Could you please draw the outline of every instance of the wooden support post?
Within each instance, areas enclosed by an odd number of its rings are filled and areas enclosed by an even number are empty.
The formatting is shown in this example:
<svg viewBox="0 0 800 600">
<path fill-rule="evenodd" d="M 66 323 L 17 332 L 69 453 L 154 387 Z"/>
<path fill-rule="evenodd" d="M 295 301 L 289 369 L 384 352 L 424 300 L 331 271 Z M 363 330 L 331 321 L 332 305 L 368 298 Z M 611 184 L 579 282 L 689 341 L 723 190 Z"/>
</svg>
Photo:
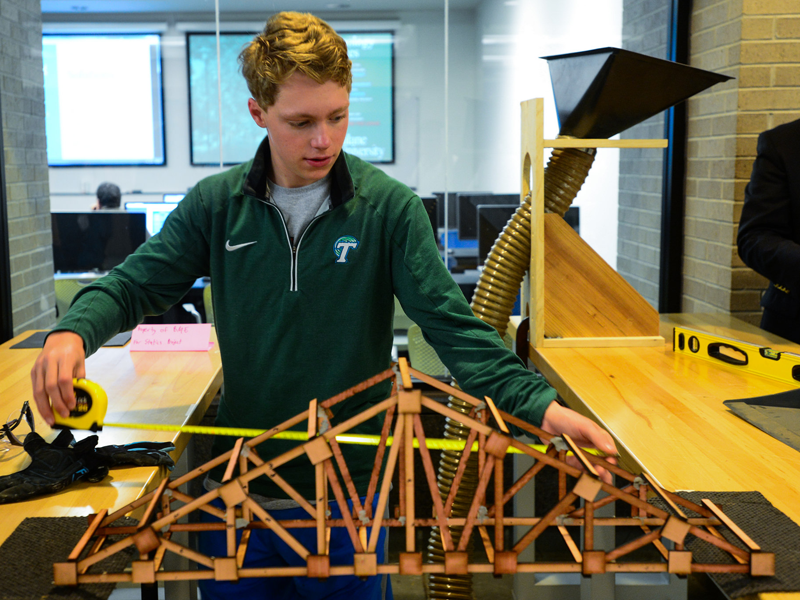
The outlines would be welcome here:
<svg viewBox="0 0 800 600">
<path fill-rule="evenodd" d="M 315 466 L 316 496 L 316 503 L 317 555 L 327 555 L 326 540 L 326 528 L 325 524 L 327 507 L 326 498 L 326 482 L 324 462 L 318 462 Z"/>
<path fill-rule="evenodd" d="M 416 539 L 415 534 L 415 499 L 414 466 L 414 449 L 413 445 L 414 427 L 414 414 L 408 413 L 398 415 L 398 423 L 401 418 L 404 420 L 403 440 L 404 458 L 405 466 L 404 473 L 405 477 L 406 515 L 406 525 L 405 529 L 406 537 L 406 552 L 414 552 Z"/>
<path fill-rule="evenodd" d="M 584 500 L 584 538 L 583 547 L 585 551 L 594 549 L 594 505 L 592 501 Z"/>
<path fill-rule="evenodd" d="M 378 505 L 370 534 L 367 552 L 375 552 L 378 541 L 380 527 L 388 499 L 391 482 L 398 456 L 399 444 L 392 446 L 387 460 L 387 464 L 382 485 L 379 494 Z M 397 439 L 403 435 L 405 419 L 398 418 L 394 433 L 394 438 Z"/>
<path fill-rule="evenodd" d="M 496 457 L 494 468 L 494 493 L 495 515 L 495 524 L 494 528 L 495 536 L 495 550 L 498 552 L 504 552 L 504 535 L 503 520 L 504 516 L 503 501 L 503 486 L 504 464 L 504 457 Z"/>
</svg>

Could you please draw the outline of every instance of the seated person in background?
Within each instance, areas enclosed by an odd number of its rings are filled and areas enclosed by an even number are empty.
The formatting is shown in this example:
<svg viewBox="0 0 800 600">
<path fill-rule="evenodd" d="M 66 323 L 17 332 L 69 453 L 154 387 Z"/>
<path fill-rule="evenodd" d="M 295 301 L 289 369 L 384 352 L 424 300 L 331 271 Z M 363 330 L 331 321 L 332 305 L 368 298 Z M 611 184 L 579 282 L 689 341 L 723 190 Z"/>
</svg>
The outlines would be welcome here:
<svg viewBox="0 0 800 600">
<path fill-rule="evenodd" d="M 796 343 L 800 343 L 800 119 L 761 133 L 758 138 L 757 153 L 750 180 L 745 190 L 745 200 L 740 222 L 737 241 L 739 255 L 747 266 L 771 281 L 761 301 L 763 309 L 761 328 Z"/>
<path fill-rule="evenodd" d="M 121 192 L 119 187 L 113 183 L 105 182 L 100 184 L 96 192 L 97 202 L 93 209 L 94 210 L 113 209 L 119 209 L 121 204 Z"/>
</svg>

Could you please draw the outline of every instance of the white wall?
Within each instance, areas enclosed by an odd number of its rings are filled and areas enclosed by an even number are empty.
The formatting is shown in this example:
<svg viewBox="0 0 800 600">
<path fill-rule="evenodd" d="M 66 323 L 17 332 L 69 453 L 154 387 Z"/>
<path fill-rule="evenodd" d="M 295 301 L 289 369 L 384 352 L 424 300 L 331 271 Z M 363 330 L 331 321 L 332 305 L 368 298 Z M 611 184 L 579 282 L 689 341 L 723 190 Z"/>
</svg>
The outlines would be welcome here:
<svg viewBox="0 0 800 600">
<path fill-rule="evenodd" d="M 475 189 L 488 189 L 503 193 L 519 193 L 521 185 L 520 160 L 521 133 L 520 102 L 537 97 L 544 98 L 545 138 L 555 138 L 558 133 L 558 124 L 547 62 L 538 57 L 610 46 L 621 47 L 622 0 L 603 0 L 592 2 L 581 0 L 483 0 L 479 6 L 476 22 L 478 57 L 477 62 L 479 84 L 476 88 L 475 104 L 480 107 L 476 126 Z M 618 173 L 618 149 L 601 149 L 585 184 L 574 203 L 581 210 L 581 235 L 612 267 L 616 268 Z"/>
<path fill-rule="evenodd" d="M 395 63 L 395 111 L 396 163 L 381 166 L 386 172 L 414 188 L 422 195 L 445 188 L 444 126 L 444 15 L 443 11 L 400 12 L 392 17 L 398 24 Z M 159 201 L 162 193 L 186 191 L 202 178 L 220 171 L 220 167 L 194 166 L 190 165 L 187 68 L 185 38 L 179 22 L 169 24 L 162 34 L 166 149 L 167 165 L 162 167 L 75 167 L 50 169 L 51 209 L 55 211 L 84 210 L 95 204 L 94 191 L 101 182 L 110 181 L 119 185 L 124 194 L 123 201 Z M 473 11 L 452 11 L 450 18 L 451 58 L 450 70 L 451 100 L 451 119 L 456 119 L 457 127 L 451 126 L 451 145 L 471 147 L 474 139 L 474 116 L 465 100 L 471 96 L 475 78 L 474 15 Z M 471 178 L 473 167 L 470 155 L 456 155 L 450 163 L 451 181 L 465 181 Z M 254 18 L 252 22 L 257 30 L 264 24 Z M 242 22 L 242 16 L 237 14 L 237 22 Z M 142 14 L 129 19 L 142 19 Z M 208 22 L 213 25 L 213 13 Z"/>
</svg>

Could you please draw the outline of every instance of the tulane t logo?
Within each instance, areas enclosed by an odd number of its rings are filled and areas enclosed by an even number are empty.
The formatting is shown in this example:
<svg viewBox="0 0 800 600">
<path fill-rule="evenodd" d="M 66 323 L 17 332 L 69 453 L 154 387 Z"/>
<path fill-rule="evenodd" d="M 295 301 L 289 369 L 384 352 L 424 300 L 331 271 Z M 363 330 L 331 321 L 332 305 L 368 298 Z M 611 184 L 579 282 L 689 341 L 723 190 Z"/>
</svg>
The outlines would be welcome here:
<svg viewBox="0 0 800 600">
<path fill-rule="evenodd" d="M 348 263 L 348 254 L 351 250 L 355 250 L 359 245 L 359 241 L 355 238 L 351 236 L 342 236 L 334 242 L 333 250 L 337 258 L 336 263 Z"/>
</svg>

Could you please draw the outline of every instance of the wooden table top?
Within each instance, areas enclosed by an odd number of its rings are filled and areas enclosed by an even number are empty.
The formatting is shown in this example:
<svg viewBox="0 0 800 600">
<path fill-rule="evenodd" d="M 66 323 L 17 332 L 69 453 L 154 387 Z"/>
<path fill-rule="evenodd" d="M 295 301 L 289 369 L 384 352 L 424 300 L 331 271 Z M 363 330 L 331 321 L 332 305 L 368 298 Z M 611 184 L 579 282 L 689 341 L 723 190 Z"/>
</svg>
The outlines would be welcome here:
<svg viewBox="0 0 800 600">
<path fill-rule="evenodd" d="M 570 407 L 600 423 L 614 436 L 624 466 L 634 472 L 646 471 L 662 486 L 673 491 L 759 491 L 777 508 L 800 525 L 800 452 L 770 436 L 729 411 L 722 401 L 760 396 L 796 389 L 794 385 L 746 373 L 726 364 L 672 351 L 672 329 L 677 325 L 782 351 L 800 353 L 800 347 L 726 314 L 667 314 L 660 317 L 661 334 L 666 340 L 665 346 L 617 348 L 530 348 L 530 359 Z M 760 600 L 800 598 L 800 594 L 759 594 Z"/>
<path fill-rule="evenodd" d="M 109 400 L 107 422 L 136 422 L 177 425 L 198 423 L 221 386 L 222 374 L 219 350 L 216 344 L 207 352 L 131 352 L 126 348 L 103 348 L 87 359 L 86 368 L 87 378 L 101 385 L 107 393 Z M 114 509 L 124 506 L 155 487 L 167 471 L 163 468 L 138 467 L 113 469 L 105 480 L 97 484 L 78 483 L 60 493 L 2 506 L 3 519 L 0 523 L 0 543 L 5 540 L 25 517 L 81 516 L 95 513 L 104 508 Z M 0 346 L 0 416 L 17 415 L 25 399 L 33 405 L 30 371 L 40 349 L 9 349 L 15 344 L 28 337 L 31 332 L 26 332 Z M 188 443 L 189 435 L 174 432 L 142 431 L 107 427 L 99 433 L 98 446 L 129 443 L 138 441 L 173 442 L 177 449 L 171 454 L 176 461 Z M 0 455 L 0 476 L 14 473 L 25 467 L 29 461 L 22 448 L 12 446 Z M 49 441 L 58 434 L 46 425 L 34 407 L 36 431 Z M 24 434 L 29 430 L 26 423 L 14 432 Z M 75 432 L 76 438 L 81 439 L 91 432 Z"/>
</svg>

